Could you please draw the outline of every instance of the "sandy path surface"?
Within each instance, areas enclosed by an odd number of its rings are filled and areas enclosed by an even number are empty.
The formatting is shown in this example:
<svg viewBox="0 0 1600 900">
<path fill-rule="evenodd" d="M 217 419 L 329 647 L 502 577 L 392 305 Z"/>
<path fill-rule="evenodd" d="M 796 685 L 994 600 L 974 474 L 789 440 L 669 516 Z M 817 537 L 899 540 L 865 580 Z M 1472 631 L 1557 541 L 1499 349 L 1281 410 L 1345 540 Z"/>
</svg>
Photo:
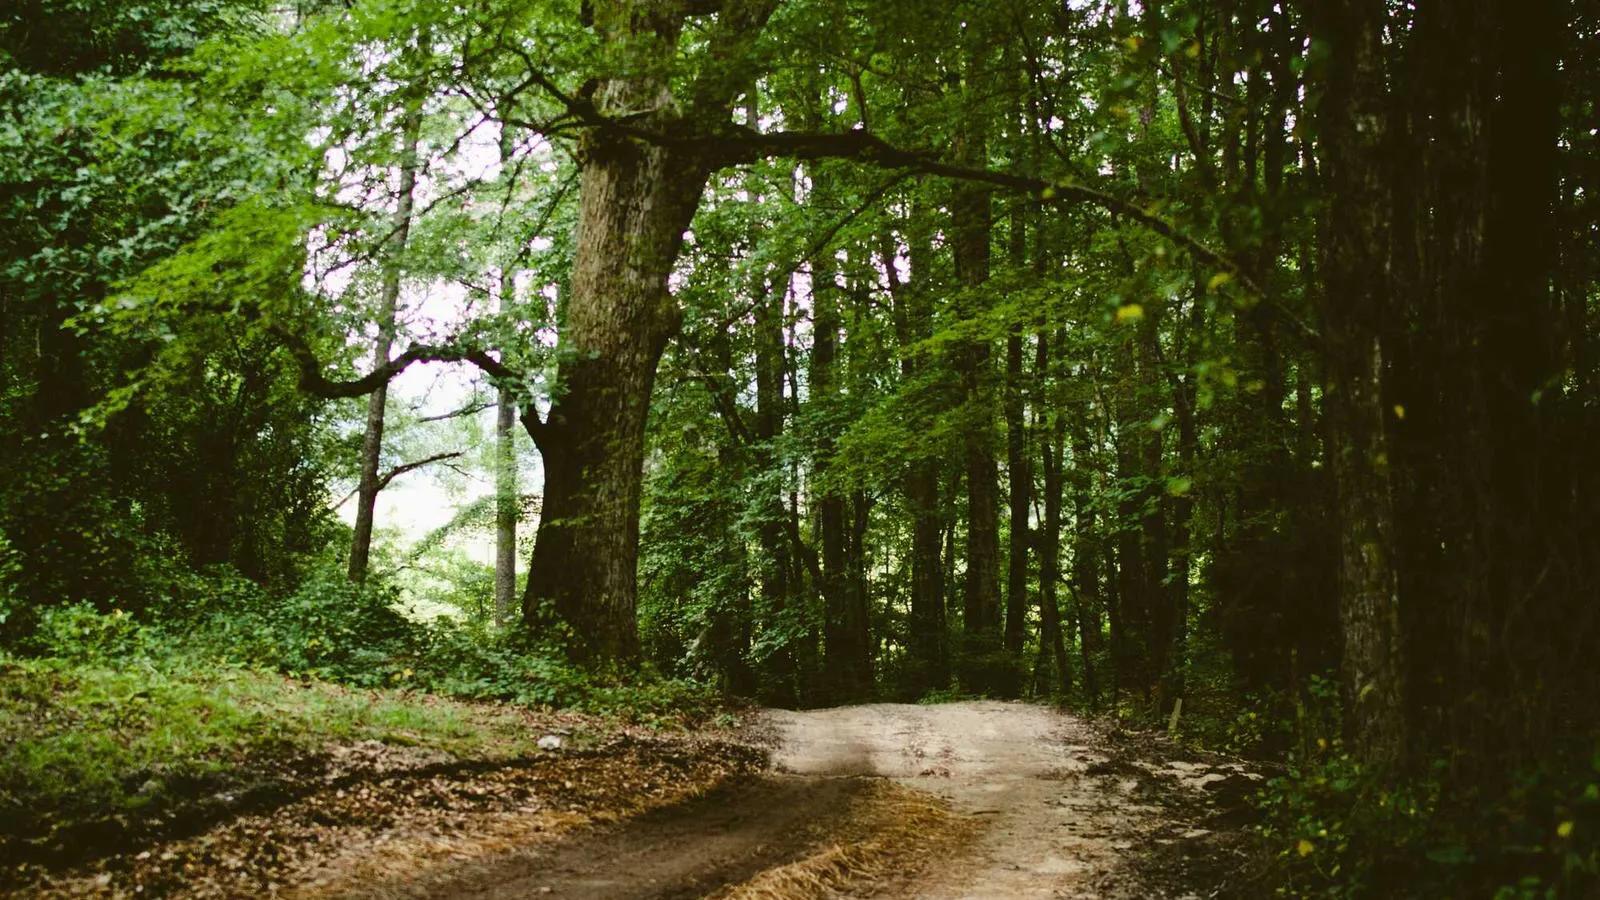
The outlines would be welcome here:
<svg viewBox="0 0 1600 900">
<path fill-rule="evenodd" d="M 935 705 L 878 704 L 797 712 L 773 710 L 764 715 L 776 739 L 770 774 L 736 777 L 704 796 L 554 840 L 522 845 L 512 852 L 465 861 L 442 877 L 419 882 L 401 878 L 353 892 L 359 896 L 461 898 L 724 898 L 854 896 L 936 898 L 1136 898 L 1206 896 L 1210 891 L 1192 892 L 1185 854 L 1193 855 L 1208 782 L 1246 777 L 1231 767 L 1166 759 L 1167 744 L 1135 754 L 1116 749 L 1080 719 L 1028 704 L 981 701 Z"/>
<path fill-rule="evenodd" d="M 894 892 L 907 896 L 934 898 L 1093 897 L 1150 895 L 1121 865 L 1137 842 L 1171 830 L 1167 811 L 1155 800 L 1143 797 L 1144 774 L 1124 763 L 1125 773 L 1104 772 L 1110 757 L 1091 746 L 1097 737 L 1079 720 L 1038 706 L 987 701 L 933 705 L 878 704 L 801 712 L 774 711 L 771 716 L 783 739 L 773 761 L 781 771 L 820 776 L 880 776 L 949 798 L 958 810 L 981 817 L 988 823 L 968 852 L 942 863 Z"/>
</svg>

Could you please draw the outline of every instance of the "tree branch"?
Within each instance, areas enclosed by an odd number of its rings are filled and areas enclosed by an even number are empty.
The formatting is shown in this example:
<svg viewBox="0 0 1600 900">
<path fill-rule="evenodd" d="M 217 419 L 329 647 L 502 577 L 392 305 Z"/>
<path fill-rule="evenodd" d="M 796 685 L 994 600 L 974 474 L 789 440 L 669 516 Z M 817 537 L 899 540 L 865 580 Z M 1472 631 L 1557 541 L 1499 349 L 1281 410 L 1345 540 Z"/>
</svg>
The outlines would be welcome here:
<svg viewBox="0 0 1600 900">
<path fill-rule="evenodd" d="M 416 422 L 427 423 L 441 421 L 473 415 L 496 406 L 496 403 L 478 402 L 469 404 L 458 409 L 442 414 L 420 417 Z"/>
<path fill-rule="evenodd" d="M 463 456 L 461 452 L 457 451 L 438 454 L 411 462 L 405 463 L 397 466 L 382 475 L 377 482 L 377 490 L 382 492 L 396 477 L 437 462 Z"/>
<path fill-rule="evenodd" d="M 416 362 L 471 362 L 495 379 L 514 380 L 517 374 L 483 350 L 453 346 L 413 345 L 360 378 L 349 380 L 333 380 L 323 375 L 323 365 L 301 336 L 281 326 L 272 326 L 270 330 L 282 341 L 295 361 L 298 369 L 298 385 L 303 391 L 325 399 L 335 399 L 363 396 L 386 384 Z"/>
</svg>

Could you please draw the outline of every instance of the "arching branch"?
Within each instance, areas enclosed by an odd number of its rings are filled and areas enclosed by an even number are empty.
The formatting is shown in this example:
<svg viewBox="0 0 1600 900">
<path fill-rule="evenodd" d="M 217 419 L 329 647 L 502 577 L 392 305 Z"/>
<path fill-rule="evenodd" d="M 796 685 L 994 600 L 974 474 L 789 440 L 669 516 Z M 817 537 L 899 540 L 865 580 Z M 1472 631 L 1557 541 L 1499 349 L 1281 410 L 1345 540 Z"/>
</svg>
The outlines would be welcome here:
<svg viewBox="0 0 1600 900">
<path fill-rule="evenodd" d="M 339 399 L 366 395 L 387 383 L 414 364 L 421 362 L 471 362 L 496 379 L 514 380 L 517 373 L 481 349 L 454 346 L 412 345 L 399 355 L 376 367 L 364 376 L 350 380 L 329 379 L 324 373 L 324 366 L 302 336 L 286 328 L 275 326 L 271 330 L 282 341 L 297 364 L 299 386 L 303 391 L 325 399 Z"/>
</svg>

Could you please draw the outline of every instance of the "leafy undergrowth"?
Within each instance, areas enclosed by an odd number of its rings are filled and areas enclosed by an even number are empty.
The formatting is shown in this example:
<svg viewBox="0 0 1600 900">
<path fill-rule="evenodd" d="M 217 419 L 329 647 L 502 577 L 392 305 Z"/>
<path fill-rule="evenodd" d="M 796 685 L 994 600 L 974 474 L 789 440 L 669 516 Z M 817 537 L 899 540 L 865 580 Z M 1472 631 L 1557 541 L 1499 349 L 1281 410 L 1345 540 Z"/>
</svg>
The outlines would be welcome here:
<svg viewBox="0 0 1600 900">
<path fill-rule="evenodd" d="M 1363 768 L 1335 738 L 1307 755 L 1291 755 L 1286 773 L 1271 780 L 1255 799 L 1265 815 L 1258 834 L 1280 896 L 1345 898 L 1392 896 L 1405 891 L 1416 896 L 1491 897 L 1501 900 L 1600 896 L 1600 749 L 1589 756 L 1580 747 L 1515 773 L 1493 792 L 1451 774 L 1448 763 L 1442 760 L 1426 771 L 1396 778 Z"/>
<path fill-rule="evenodd" d="M 22 646 L 20 655 L 67 660 L 79 665 L 121 668 L 130 660 L 146 660 L 158 668 L 196 670 L 212 666 L 265 670 L 359 688 L 410 688 L 466 700 L 499 701 L 528 707 L 570 709 L 600 714 L 630 723 L 669 727 L 706 724 L 725 712 L 723 699 L 712 685 L 685 679 L 672 679 L 629 668 L 595 669 L 572 665 L 566 651 L 566 636 L 558 626 L 541 626 L 538 637 L 515 621 L 501 630 L 482 622 L 441 619 L 423 623 L 401 613 L 394 589 L 380 583 L 355 585 L 324 564 L 309 571 L 303 583 L 289 595 L 277 596 L 226 572 L 193 578 L 177 589 L 160 615 L 137 617 L 80 604 L 47 609 L 38 615 L 37 627 Z"/>
<path fill-rule="evenodd" d="M 1496 779 L 1455 774 L 1446 758 L 1401 774 L 1370 771 L 1355 760 L 1341 739 L 1340 688 L 1333 674 L 1309 676 L 1301 692 L 1252 695 L 1242 702 L 1205 679 L 1191 679 L 1178 738 L 1196 753 L 1212 748 L 1248 757 L 1269 778 L 1238 795 L 1234 815 L 1252 825 L 1225 851 L 1234 858 L 1228 878 L 1238 895 L 1344 898 L 1404 896 L 1433 897 L 1481 897 L 1509 900 L 1600 896 L 1600 742 L 1551 748 L 1544 760 L 1507 774 L 1493 790 L 1483 785 Z M 1141 707 L 1123 711 L 1125 720 L 1164 730 L 1160 717 Z M 1204 847 L 1185 841 L 1182 850 L 1193 858 L 1222 858 Z"/>
<path fill-rule="evenodd" d="M 418 691 L 355 688 L 261 671 L 136 658 L 122 668 L 52 659 L 0 658 L 0 857 L 8 862 L 0 884 L 200 831 L 232 817 L 291 804 L 331 789 L 395 775 L 460 777 L 463 773 L 522 767 L 553 754 L 538 747 L 540 738 L 557 737 L 563 753 L 585 752 L 629 730 L 619 718 L 535 710 L 504 704 L 462 702 Z"/>
</svg>

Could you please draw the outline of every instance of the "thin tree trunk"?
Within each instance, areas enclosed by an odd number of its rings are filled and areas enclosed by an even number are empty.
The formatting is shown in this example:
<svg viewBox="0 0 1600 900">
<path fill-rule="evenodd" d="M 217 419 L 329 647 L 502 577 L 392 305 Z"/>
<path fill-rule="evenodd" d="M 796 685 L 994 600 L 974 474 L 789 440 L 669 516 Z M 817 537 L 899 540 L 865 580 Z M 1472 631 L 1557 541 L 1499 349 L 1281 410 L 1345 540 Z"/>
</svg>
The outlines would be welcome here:
<svg viewBox="0 0 1600 900">
<path fill-rule="evenodd" d="M 517 526 L 519 500 L 514 430 L 517 414 L 517 401 L 509 388 L 503 387 L 498 390 L 495 452 L 496 458 L 495 621 L 498 628 L 505 625 L 513 607 L 516 590 Z M 502 280 L 502 292 L 510 287 L 510 276 Z"/>
<path fill-rule="evenodd" d="M 823 577 L 821 588 L 824 603 L 823 640 L 829 699 L 835 703 L 863 699 L 871 692 L 869 646 L 860 640 L 854 614 L 856 609 L 855 584 L 851 564 L 849 498 L 836 489 L 823 487 L 812 479 Z M 838 353 L 841 319 L 835 269 L 826 249 L 812 260 L 813 345 L 810 363 L 810 403 L 826 404 L 838 401 Z M 817 475 L 824 475 L 832 461 L 834 438 L 830 433 L 822 439 L 817 458 Z"/>
<path fill-rule="evenodd" d="M 1004 636 L 1006 650 L 1014 656 L 1021 657 L 1026 634 L 1028 551 L 1030 543 L 1030 497 L 1033 479 L 1026 441 L 1024 398 L 1024 347 L 1020 326 L 1015 326 L 1007 337 L 1007 346 L 1004 405 L 1007 440 L 1007 466 L 1009 502 L 1008 564 Z M 1020 200 L 1011 206 L 1009 239 L 1011 264 L 1020 269 L 1026 260 L 1023 208 Z"/>
<path fill-rule="evenodd" d="M 494 616 L 496 627 L 504 627 L 511 613 L 516 591 L 517 528 L 519 499 L 516 452 L 514 436 L 519 399 L 509 386 L 500 386 L 497 391 L 497 415 L 495 437 L 496 483 L 496 524 L 494 590 Z M 509 312 L 514 304 L 515 274 L 508 264 L 500 272 L 498 302 L 499 312 L 503 315 Z M 513 144 L 509 125 L 502 125 L 499 149 L 501 166 L 505 166 L 512 156 Z"/>
<path fill-rule="evenodd" d="M 1191 528 L 1195 504 L 1192 492 L 1192 482 L 1198 446 L 1197 411 L 1197 384 L 1191 372 L 1174 384 L 1174 406 L 1178 427 L 1178 468 L 1180 477 L 1191 479 L 1188 485 L 1171 500 L 1173 517 L 1171 549 L 1173 570 L 1170 591 L 1171 626 L 1170 649 L 1161 683 L 1160 711 L 1165 713 L 1175 700 L 1183 697 L 1186 690 L 1189 589 L 1191 573 Z M 1204 283 L 1198 275 L 1189 324 L 1190 341 L 1197 340 L 1204 323 Z"/>
<path fill-rule="evenodd" d="M 1072 671 L 1064 636 L 1058 597 L 1058 585 L 1061 581 L 1060 556 L 1063 482 L 1063 456 L 1065 440 L 1065 422 L 1059 411 L 1051 410 L 1048 433 L 1040 424 L 1044 500 L 1043 521 L 1039 536 L 1040 610 L 1041 614 L 1040 657 L 1052 654 L 1058 679 L 1056 685 L 1064 699 L 1070 696 L 1072 687 Z M 1048 376 L 1050 363 L 1050 343 L 1048 335 L 1042 332 L 1038 336 L 1035 371 L 1041 384 Z"/>
<path fill-rule="evenodd" d="M 400 258 L 406 249 L 413 215 L 421 118 L 420 110 L 414 106 L 407 111 L 402 130 L 402 145 L 396 205 L 391 220 L 390 246 L 381 284 L 377 315 L 378 333 L 373 346 L 374 366 L 381 366 L 389 360 L 395 335 L 401 279 Z M 388 384 L 384 382 L 368 395 L 365 428 L 362 447 L 355 523 L 347 573 L 350 581 L 363 582 L 368 572 L 377 497 L 381 489 L 379 469 L 384 431 Z"/>
<path fill-rule="evenodd" d="M 1174 617 L 1168 585 L 1169 565 L 1168 495 L 1163 481 L 1164 441 L 1162 429 L 1140 426 L 1140 471 L 1148 483 L 1141 526 L 1141 545 L 1145 569 L 1142 579 L 1146 672 L 1140 688 L 1147 693 L 1165 673 L 1173 637 Z M 1146 408 L 1162 409 L 1165 404 L 1160 402 L 1161 386 L 1158 316 L 1148 316 L 1140 324 L 1139 353 L 1140 393 L 1152 396 Z"/>
<path fill-rule="evenodd" d="M 756 404 L 755 429 L 757 467 L 764 475 L 756 482 L 764 494 L 758 501 L 760 519 L 759 538 L 763 550 L 760 571 L 761 622 L 782 627 L 790 615 L 796 579 L 790 578 L 795 565 L 785 523 L 787 517 L 782 490 L 773 475 L 779 463 L 773 444 L 783 431 L 784 419 L 783 387 L 785 367 L 785 292 L 765 279 L 750 287 L 759 297 L 755 313 L 755 358 Z M 764 691 L 770 702 L 780 706 L 793 706 L 799 699 L 794 652 L 786 644 L 773 650 L 763 666 Z M 756 127 L 760 119 L 753 88 L 747 108 L 747 125 Z M 758 196 L 755 183 L 748 188 L 752 197 Z"/>
<path fill-rule="evenodd" d="M 1073 569 L 1072 573 L 1085 694 L 1091 709 L 1097 709 L 1100 701 L 1098 680 L 1093 655 L 1101 646 L 1101 622 L 1099 616 L 1102 594 L 1100 588 L 1100 539 L 1095 530 L 1095 515 L 1091 502 L 1092 474 L 1089 468 L 1089 452 L 1090 440 L 1087 424 L 1080 424 L 1074 431 L 1072 451 L 1075 531 L 1073 542 Z"/>
<path fill-rule="evenodd" d="M 1011 692 L 995 668 L 995 655 L 1002 647 L 999 587 L 998 465 L 992 444 L 993 394 L 990 345 L 986 339 L 967 340 L 955 352 L 965 392 L 967 421 L 963 449 L 968 503 L 965 582 L 963 592 L 963 628 L 969 688 Z M 954 185 L 951 198 L 952 245 L 957 279 L 964 291 L 964 317 L 975 317 L 975 294 L 990 275 L 992 213 L 990 188 L 973 182 Z M 956 157 L 967 164 L 981 164 L 986 158 L 986 142 L 981 123 L 973 116 L 957 139 Z"/>
<path fill-rule="evenodd" d="M 907 642 L 907 671 L 904 692 L 910 700 L 948 685 L 949 673 L 945 642 L 946 623 L 943 570 L 941 563 L 942 523 L 939 486 L 940 470 L 939 459 L 923 455 L 909 462 L 902 486 L 912 519 L 911 571 L 912 577 Z M 924 364 L 912 347 L 930 334 L 931 322 L 927 284 L 932 252 L 931 237 L 925 224 L 925 210 L 913 207 L 907 225 L 910 280 L 902 283 L 895 265 L 896 249 L 888 232 L 883 233 L 880 257 L 890 285 L 902 382 L 911 383 L 923 373 Z"/>
</svg>

